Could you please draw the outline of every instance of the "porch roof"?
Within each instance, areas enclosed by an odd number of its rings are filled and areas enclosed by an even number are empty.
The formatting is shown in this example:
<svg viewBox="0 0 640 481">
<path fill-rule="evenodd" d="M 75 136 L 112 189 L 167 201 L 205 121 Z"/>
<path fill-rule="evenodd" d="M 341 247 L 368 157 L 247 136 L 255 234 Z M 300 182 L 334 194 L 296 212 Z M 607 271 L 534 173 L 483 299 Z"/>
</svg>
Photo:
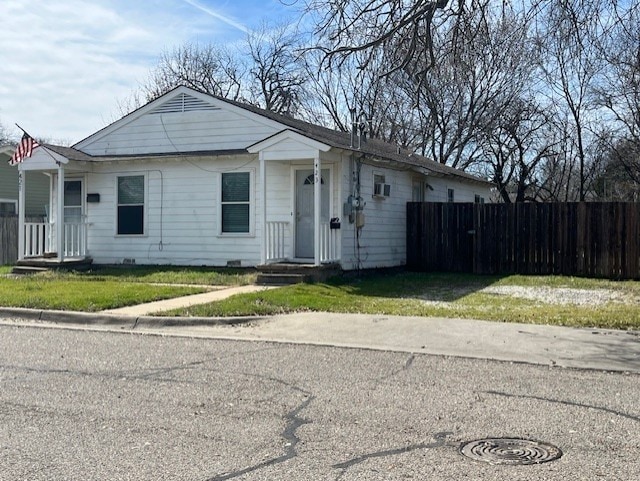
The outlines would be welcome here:
<svg viewBox="0 0 640 481">
<path fill-rule="evenodd" d="M 66 147 L 49 144 L 44 144 L 44 146 L 58 154 L 63 156 L 69 160 L 84 162 L 98 162 L 122 160 L 130 160 L 146 158 L 171 158 L 188 156 L 189 157 L 196 157 L 219 156 L 245 154 L 249 153 L 247 149 L 207 151 L 172 152 L 164 153 L 145 153 L 130 155 L 107 155 L 103 156 L 86 154 L 86 153 L 72 147 Z"/>
</svg>

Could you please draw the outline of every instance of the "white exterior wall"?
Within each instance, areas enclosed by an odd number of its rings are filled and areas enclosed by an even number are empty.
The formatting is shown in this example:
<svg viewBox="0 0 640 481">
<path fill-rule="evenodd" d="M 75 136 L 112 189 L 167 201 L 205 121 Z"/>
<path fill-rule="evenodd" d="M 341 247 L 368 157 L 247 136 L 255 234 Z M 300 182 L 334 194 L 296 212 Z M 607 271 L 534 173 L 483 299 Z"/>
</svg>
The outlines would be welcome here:
<svg viewBox="0 0 640 481">
<path fill-rule="evenodd" d="M 360 173 L 361 188 L 360 195 L 365 203 L 363 210 L 365 221 L 357 240 L 355 224 L 349 223 L 348 216 L 343 216 L 342 223 L 342 268 L 348 270 L 362 268 L 377 268 L 404 265 L 406 261 L 406 203 L 411 200 L 413 172 L 400 171 L 363 164 Z M 373 196 L 373 174 L 385 175 L 385 182 L 391 186 L 390 197 L 382 198 Z M 341 202 L 346 202 L 348 195 L 351 175 L 349 162 L 345 162 L 345 167 L 342 173 L 344 198 Z"/>
<path fill-rule="evenodd" d="M 91 155 L 130 155 L 174 152 L 242 149 L 277 132 L 277 128 L 266 125 L 262 122 L 250 121 L 245 117 L 228 110 L 216 110 L 199 112 L 148 114 L 132 121 L 125 127 L 105 135 L 86 146 L 80 145 L 81 150 Z"/>
<path fill-rule="evenodd" d="M 258 163 L 256 156 L 247 155 L 239 158 L 217 158 L 187 162 L 142 162 L 135 164 L 100 164 L 93 173 L 87 174 L 87 193 L 100 193 L 100 202 L 86 204 L 89 255 L 99 264 L 122 263 L 124 259 L 133 259 L 136 264 L 159 264 L 224 266 L 229 261 L 241 261 L 242 265 L 257 265 L 260 258 L 260 210 L 256 207 L 259 199 Z M 252 172 L 252 207 L 250 213 L 251 234 L 220 234 L 219 194 L 221 173 L 230 171 L 237 172 Z M 140 236 L 133 235 L 117 236 L 117 176 L 128 174 L 145 176 L 145 234 Z"/>
<path fill-rule="evenodd" d="M 491 189 L 487 185 L 476 183 L 464 183 L 453 179 L 455 178 L 448 178 L 428 177 L 426 180 L 428 184 L 433 190 L 427 188 L 426 192 L 425 201 L 430 202 L 448 202 L 448 189 L 454 189 L 454 202 L 475 202 L 475 195 L 480 195 L 487 204 L 491 201 Z"/>
<path fill-rule="evenodd" d="M 406 203 L 412 201 L 413 192 L 412 188 L 414 179 L 421 178 L 420 174 L 409 171 L 403 171 L 363 164 L 360 173 L 360 194 L 365 204 L 363 210 L 365 217 L 365 223 L 357 239 L 355 224 L 349 223 L 347 216 L 342 216 L 342 267 L 346 270 L 401 266 L 406 264 Z M 484 197 L 485 202 L 489 202 L 490 188 L 483 185 L 457 181 L 451 178 L 422 177 L 433 190 L 427 188 L 425 202 L 447 202 L 447 189 L 455 189 L 454 202 L 474 202 L 476 194 Z M 374 174 L 384 175 L 386 184 L 391 186 L 390 196 L 382 198 L 373 195 Z M 343 202 L 347 201 L 350 191 L 352 173 L 349 161 L 345 161 L 342 170 Z"/>
</svg>

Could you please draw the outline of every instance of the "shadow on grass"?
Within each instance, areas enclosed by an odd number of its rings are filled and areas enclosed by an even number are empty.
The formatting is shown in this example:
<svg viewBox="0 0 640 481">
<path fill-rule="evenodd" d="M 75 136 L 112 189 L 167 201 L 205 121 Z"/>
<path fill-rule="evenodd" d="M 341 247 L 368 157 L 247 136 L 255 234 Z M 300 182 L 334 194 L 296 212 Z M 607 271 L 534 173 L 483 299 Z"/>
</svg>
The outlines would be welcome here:
<svg viewBox="0 0 640 481">
<path fill-rule="evenodd" d="M 451 273 L 424 273 L 404 271 L 397 271 L 389 273 L 369 272 L 358 275 L 349 275 L 328 279 L 327 284 L 345 291 L 352 295 L 402 299 L 414 298 L 427 301 L 446 302 L 452 302 L 492 285 L 504 278 L 506 276 L 497 276 Z"/>
</svg>

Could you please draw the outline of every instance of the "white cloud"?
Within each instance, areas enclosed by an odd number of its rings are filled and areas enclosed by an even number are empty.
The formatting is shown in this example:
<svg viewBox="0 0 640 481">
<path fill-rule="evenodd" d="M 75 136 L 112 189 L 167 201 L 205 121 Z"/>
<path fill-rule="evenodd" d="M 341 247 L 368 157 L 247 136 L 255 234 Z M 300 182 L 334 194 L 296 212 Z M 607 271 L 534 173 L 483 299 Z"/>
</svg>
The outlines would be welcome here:
<svg viewBox="0 0 640 481">
<path fill-rule="evenodd" d="M 54 2 L 43 0 L 1 0 L 0 5 L 0 18 L 10 19 L 0 39 L 0 64 L 2 68 L 0 79 L 0 122 L 10 129 L 16 122 L 36 137 L 45 137 L 57 140 L 78 141 L 112 121 L 116 112 L 117 101 L 126 98 L 147 75 L 162 50 L 195 38 L 210 37 L 222 32 L 228 33 L 229 17 L 220 14 L 224 19 L 202 13 L 178 0 L 158 0 L 149 8 L 149 2 L 130 2 L 126 0 L 58 0 Z"/>
</svg>

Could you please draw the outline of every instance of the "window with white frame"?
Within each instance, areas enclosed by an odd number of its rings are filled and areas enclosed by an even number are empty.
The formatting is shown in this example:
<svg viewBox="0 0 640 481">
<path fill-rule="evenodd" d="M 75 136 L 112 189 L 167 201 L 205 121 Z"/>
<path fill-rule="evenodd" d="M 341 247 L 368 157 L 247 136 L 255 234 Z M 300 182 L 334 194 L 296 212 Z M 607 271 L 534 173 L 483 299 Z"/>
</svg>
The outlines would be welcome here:
<svg viewBox="0 0 640 481">
<path fill-rule="evenodd" d="M 251 192 L 251 176 L 250 172 L 231 172 L 221 174 L 221 233 L 226 234 L 246 234 L 250 233 Z"/>
<path fill-rule="evenodd" d="M 17 214 L 17 201 L 5 199 L 0 199 L 0 215 L 13 215 Z"/>
<path fill-rule="evenodd" d="M 475 203 L 479 203 L 484 204 L 485 202 L 485 198 L 477 194 L 475 194 Z"/>
<path fill-rule="evenodd" d="M 117 235 L 144 235 L 145 199 L 145 179 L 144 175 L 132 175 L 130 176 L 121 176 L 117 177 Z"/>
</svg>

